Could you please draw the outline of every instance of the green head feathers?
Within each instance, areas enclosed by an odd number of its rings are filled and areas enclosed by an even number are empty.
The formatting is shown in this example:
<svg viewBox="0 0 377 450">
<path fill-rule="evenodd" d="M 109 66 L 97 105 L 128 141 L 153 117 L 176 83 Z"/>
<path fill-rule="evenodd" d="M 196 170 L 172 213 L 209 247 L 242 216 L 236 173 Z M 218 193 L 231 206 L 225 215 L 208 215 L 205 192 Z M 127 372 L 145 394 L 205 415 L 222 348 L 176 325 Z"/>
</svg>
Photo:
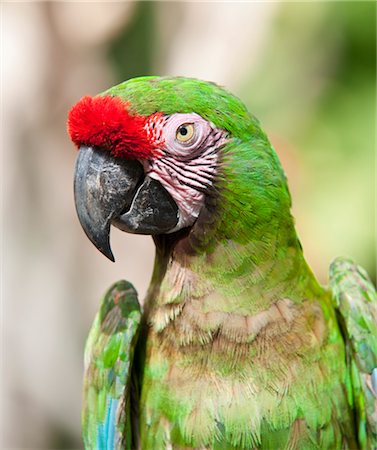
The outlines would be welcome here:
<svg viewBox="0 0 377 450">
<path fill-rule="evenodd" d="M 109 89 L 105 91 L 102 95 L 118 96 L 123 100 L 128 103 L 131 111 L 137 114 L 148 116 L 157 112 L 162 112 L 166 114 L 195 112 L 204 118 L 210 121 L 217 127 L 228 131 L 232 136 L 247 140 L 250 135 L 262 133 L 257 119 L 250 115 L 243 103 L 237 98 L 224 89 L 213 83 L 183 77 L 167 78 L 150 76 L 131 79 Z"/>
<path fill-rule="evenodd" d="M 263 224 L 273 227 L 277 218 L 286 216 L 290 219 L 289 211 L 291 203 L 285 176 L 277 157 L 259 123 L 240 100 L 225 89 L 213 83 L 189 78 L 179 78 L 142 77 L 129 80 L 107 90 L 102 94 L 117 96 L 129 104 L 130 110 L 134 113 L 148 116 L 160 111 L 166 114 L 195 112 L 219 128 L 228 131 L 230 139 L 222 152 L 222 166 L 218 182 L 219 190 L 226 186 L 220 205 L 222 219 L 221 228 L 226 238 L 233 238 L 236 231 L 240 240 L 248 240 L 250 231 L 262 232 Z"/>
<path fill-rule="evenodd" d="M 285 176 L 278 159 L 257 119 L 250 114 L 242 102 L 223 88 L 213 83 L 187 78 L 143 77 L 129 80 L 107 90 L 96 97 L 85 97 L 71 110 L 68 122 L 70 136 L 77 146 L 101 147 L 111 151 L 113 156 L 149 162 L 143 163 L 145 173 L 162 184 L 178 206 L 179 219 L 173 231 L 191 227 L 190 237 L 195 246 L 206 248 L 224 239 L 242 243 L 261 240 L 267 242 L 279 229 L 286 233 L 290 242 L 297 242 L 290 212 L 291 202 Z M 194 126 L 199 136 L 195 143 L 177 141 L 177 132 L 182 125 Z M 128 231 L 155 234 L 156 227 L 142 227 L 136 231 L 127 225 L 122 228 Z M 167 232 L 160 227 L 157 231 Z"/>
</svg>

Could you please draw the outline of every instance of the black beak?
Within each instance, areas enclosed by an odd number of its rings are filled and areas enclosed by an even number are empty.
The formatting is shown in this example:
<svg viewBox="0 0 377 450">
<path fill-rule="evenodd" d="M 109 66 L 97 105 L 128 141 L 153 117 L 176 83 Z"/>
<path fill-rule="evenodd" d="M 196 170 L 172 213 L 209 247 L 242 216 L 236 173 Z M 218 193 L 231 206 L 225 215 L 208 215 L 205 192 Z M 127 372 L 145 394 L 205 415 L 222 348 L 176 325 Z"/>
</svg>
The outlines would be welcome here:
<svg viewBox="0 0 377 450">
<path fill-rule="evenodd" d="M 161 234 L 172 230 L 178 222 L 178 208 L 170 195 L 159 182 L 144 175 L 143 167 L 138 161 L 121 159 L 112 157 L 108 151 L 99 148 L 81 146 L 77 160 L 74 181 L 74 194 L 77 213 L 81 224 L 86 234 L 91 241 L 105 256 L 114 261 L 109 239 L 111 223 L 124 231 L 142 234 Z"/>
</svg>

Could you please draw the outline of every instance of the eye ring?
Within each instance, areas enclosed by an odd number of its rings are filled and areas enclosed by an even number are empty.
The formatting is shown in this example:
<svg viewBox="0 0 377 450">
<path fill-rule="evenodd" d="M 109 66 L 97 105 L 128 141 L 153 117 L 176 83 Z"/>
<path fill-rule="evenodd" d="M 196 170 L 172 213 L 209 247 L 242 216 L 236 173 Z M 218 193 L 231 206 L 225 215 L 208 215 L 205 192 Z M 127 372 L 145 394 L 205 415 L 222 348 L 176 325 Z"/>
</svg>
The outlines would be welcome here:
<svg viewBox="0 0 377 450">
<path fill-rule="evenodd" d="M 194 125 L 191 123 L 185 123 L 180 125 L 177 129 L 176 134 L 176 139 L 180 142 L 185 143 L 189 141 L 194 136 L 195 130 Z"/>
</svg>

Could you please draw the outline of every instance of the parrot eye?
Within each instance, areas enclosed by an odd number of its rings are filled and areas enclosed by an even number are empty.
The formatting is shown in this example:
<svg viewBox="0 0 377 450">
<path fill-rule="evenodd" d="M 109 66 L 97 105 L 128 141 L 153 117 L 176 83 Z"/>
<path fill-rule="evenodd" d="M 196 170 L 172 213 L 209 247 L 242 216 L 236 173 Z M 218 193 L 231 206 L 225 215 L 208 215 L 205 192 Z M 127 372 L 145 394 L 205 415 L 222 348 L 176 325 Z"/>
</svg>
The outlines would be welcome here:
<svg viewBox="0 0 377 450">
<path fill-rule="evenodd" d="M 164 142 L 164 146 L 166 151 L 169 156 L 186 159 L 191 159 L 204 151 L 204 143 L 212 131 L 211 125 L 204 119 L 196 113 L 176 113 L 169 116 L 162 127 L 162 138 Z"/>
<path fill-rule="evenodd" d="M 181 142 L 185 143 L 187 142 L 193 137 L 195 129 L 194 130 L 194 125 L 190 123 L 186 123 L 179 126 L 176 133 L 176 139 Z"/>
</svg>

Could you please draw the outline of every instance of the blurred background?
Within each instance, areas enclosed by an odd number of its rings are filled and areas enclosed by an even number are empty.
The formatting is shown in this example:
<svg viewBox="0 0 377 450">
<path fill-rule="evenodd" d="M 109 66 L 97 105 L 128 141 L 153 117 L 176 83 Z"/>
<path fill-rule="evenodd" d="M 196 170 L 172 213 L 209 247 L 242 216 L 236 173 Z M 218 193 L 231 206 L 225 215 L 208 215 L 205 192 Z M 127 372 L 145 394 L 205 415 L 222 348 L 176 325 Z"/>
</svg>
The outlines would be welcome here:
<svg viewBox="0 0 377 450">
<path fill-rule="evenodd" d="M 2 176 L 2 394 L 2 448 L 65 449 L 81 448 L 80 423 L 82 360 L 84 342 L 102 294 L 114 280 L 126 278 L 133 282 L 143 299 L 151 274 L 154 250 L 150 237 L 126 235 L 113 229 L 112 244 L 117 261 L 113 264 L 105 259 L 86 238 L 75 214 L 72 190 L 72 179 L 76 153 L 66 134 L 67 110 L 84 94 L 93 95 L 128 78 L 141 75 L 186 75 L 214 81 L 226 87 L 244 100 L 248 107 L 261 121 L 280 157 L 289 179 L 298 231 L 308 260 L 321 282 L 326 284 L 329 263 L 336 255 L 349 255 L 363 265 L 375 281 L 376 266 L 374 181 L 375 177 L 376 72 L 376 4 L 372 2 L 265 2 L 261 3 L 131 2 L 103 3 L 45 2 L 15 3 L 2 3 Z"/>
</svg>

